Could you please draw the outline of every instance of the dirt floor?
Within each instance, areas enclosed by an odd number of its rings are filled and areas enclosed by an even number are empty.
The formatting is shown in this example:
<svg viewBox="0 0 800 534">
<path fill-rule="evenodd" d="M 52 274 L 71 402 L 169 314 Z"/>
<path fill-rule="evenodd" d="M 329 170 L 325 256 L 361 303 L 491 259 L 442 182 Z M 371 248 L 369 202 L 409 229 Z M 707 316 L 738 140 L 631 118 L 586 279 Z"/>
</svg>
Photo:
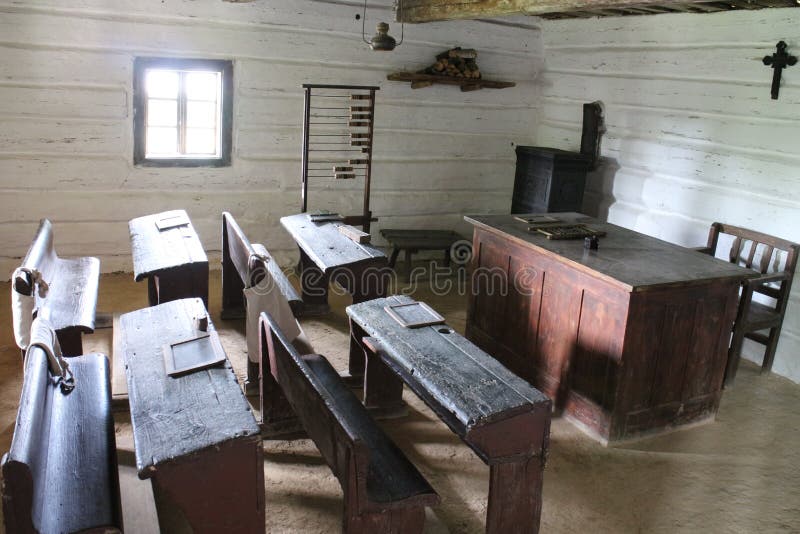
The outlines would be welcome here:
<svg viewBox="0 0 800 534">
<path fill-rule="evenodd" d="M 673 533 L 800 532 L 800 386 L 773 375 L 759 376 L 756 366 L 744 361 L 735 388 L 725 391 L 716 422 L 621 446 L 605 447 L 588 438 L 567 421 L 553 419 L 550 458 L 545 472 L 542 533 Z M 478 533 L 483 532 L 489 469 L 443 425 L 408 389 L 403 395 L 410 406 L 408 418 L 380 422 L 383 427 L 418 467 L 442 497 L 441 505 L 427 512 L 426 532 Z M 339 532 L 342 508 L 340 487 L 311 441 L 265 441 L 266 532 Z M 136 478 L 129 417 L 118 413 L 116 430 L 126 532 L 144 533 L 157 531 L 150 483 Z M 12 436 L 21 386 L 21 359 L 13 342 L 9 306 L 0 306 L 0 452 L 8 450 Z M 348 337 L 344 308 L 350 301 L 344 296 L 331 296 L 333 312 L 324 318 L 301 321 L 315 348 L 340 369 L 346 368 Z M 146 285 L 134 283 L 130 274 L 103 275 L 100 285 L 99 310 L 116 314 L 146 306 Z M 239 378 L 245 375 L 243 324 L 219 320 L 220 293 L 219 272 L 211 272 L 211 314 Z M 414 291 L 414 297 L 427 302 L 446 317 L 449 325 L 463 333 L 466 315 L 466 297 L 456 294 L 438 297 L 425 287 Z M 83 339 L 86 351 L 111 352 L 111 329 L 105 329 Z M 9 283 L 1 283 L 0 292 L 9 295 Z"/>
</svg>

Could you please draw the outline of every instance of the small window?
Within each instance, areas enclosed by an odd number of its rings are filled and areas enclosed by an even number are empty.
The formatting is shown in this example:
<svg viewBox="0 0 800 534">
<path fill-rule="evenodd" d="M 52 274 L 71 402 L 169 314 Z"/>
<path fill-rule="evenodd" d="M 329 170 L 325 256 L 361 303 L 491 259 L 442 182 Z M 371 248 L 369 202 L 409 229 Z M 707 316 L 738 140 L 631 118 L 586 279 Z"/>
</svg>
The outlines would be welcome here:
<svg viewBox="0 0 800 534">
<path fill-rule="evenodd" d="M 218 166 L 230 166 L 232 111 L 232 62 L 224 60 L 175 59 L 159 58 L 136 58 L 134 65 L 134 163 L 138 165 L 171 167 Z"/>
</svg>

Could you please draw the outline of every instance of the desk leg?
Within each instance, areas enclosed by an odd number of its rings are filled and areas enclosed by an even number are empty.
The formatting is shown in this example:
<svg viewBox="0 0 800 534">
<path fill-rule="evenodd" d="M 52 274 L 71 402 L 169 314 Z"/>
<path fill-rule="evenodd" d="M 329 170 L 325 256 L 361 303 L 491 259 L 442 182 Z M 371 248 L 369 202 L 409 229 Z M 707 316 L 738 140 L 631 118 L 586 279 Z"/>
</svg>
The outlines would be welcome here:
<svg viewBox="0 0 800 534">
<path fill-rule="evenodd" d="M 158 275 L 153 275 L 148 278 L 148 295 L 151 306 L 185 298 L 201 298 L 207 310 L 208 308 L 208 297 L 209 271 L 207 262 L 199 262 L 164 272 Z"/>
<path fill-rule="evenodd" d="M 371 267 L 355 273 L 351 291 L 353 304 L 357 304 L 363 302 L 386 296 L 391 278 L 392 270 L 385 266 L 380 267 Z M 348 384 L 352 387 L 361 385 L 363 378 L 355 378 L 364 376 L 365 360 L 365 350 L 361 343 L 361 339 L 367 335 L 358 325 L 351 321 L 351 335 L 348 370 L 351 378 Z"/>
<path fill-rule="evenodd" d="M 300 251 L 300 272 L 302 299 L 304 304 L 303 311 L 303 315 L 321 315 L 329 312 L 330 308 L 328 304 L 328 291 L 329 279 L 316 265 L 301 248 Z"/>
<path fill-rule="evenodd" d="M 349 387 L 354 388 L 361 388 L 364 383 L 364 374 L 366 366 L 366 351 L 360 340 L 367 335 L 362 328 L 350 319 L 350 344 L 348 370 L 347 374 L 342 374 L 342 378 Z"/>
<path fill-rule="evenodd" d="M 151 480 L 153 487 L 161 532 L 228 533 L 263 533 L 265 528 L 265 496 L 263 466 L 263 448 L 259 436 L 223 443 L 217 449 L 182 458 L 158 467 Z"/>
<path fill-rule="evenodd" d="M 364 404 L 374 416 L 380 418 L 399 417 L 407 415 L 406 403 L 402 400 L 403 382 L 381 359 L 379 355 L 364 344 L 364 351 L 366 362 L 366 367 L 364 381 Z"/>
<path fill-rule="evenodd" d="M 490 465 L 490 480 L 486 526 L 486 534 L 514 533 L 536 534 L 539 530 L 542 501 L 543 466 L 541 457 L 534 456 L 524 461 Z"/>
<path fill-rule="evenodd" d="M 151 275 L 147 277 L 148 293 L 148 305 L 153 306 L 158 305 L 158 275 Z"/>
</svg>

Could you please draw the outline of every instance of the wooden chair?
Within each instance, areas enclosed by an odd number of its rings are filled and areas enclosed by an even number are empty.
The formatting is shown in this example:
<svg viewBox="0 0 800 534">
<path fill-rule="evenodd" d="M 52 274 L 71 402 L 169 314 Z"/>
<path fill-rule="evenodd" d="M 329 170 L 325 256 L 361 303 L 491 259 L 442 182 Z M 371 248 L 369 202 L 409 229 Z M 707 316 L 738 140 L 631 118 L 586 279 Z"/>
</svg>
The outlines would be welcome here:
<svg viewBox="0 0 800 534">
<path fill-rule="evenodd" d="M 743 284 L 736 321 L 734 325 L 724 383 L 727 387 L 733 383 L 738 367 L 744 338 L 748 338 L 766 346 L 761 373 L 771 370 L 798 259 L 800 244 L 740 227 L 714 222 L 710 229 L 707 246 L 697 250 L 716 256 L 721 234 L 732 235 L 733 239 L 727 258 L 730 262 L 758 271 L 760 276 L 749 279 Z M 773 298 L 774 304 L 766 304 L 752 299 L 755 292 Z M 781 267 L 781 258 L 784 254 L 786 258 Z"/>
</svg>

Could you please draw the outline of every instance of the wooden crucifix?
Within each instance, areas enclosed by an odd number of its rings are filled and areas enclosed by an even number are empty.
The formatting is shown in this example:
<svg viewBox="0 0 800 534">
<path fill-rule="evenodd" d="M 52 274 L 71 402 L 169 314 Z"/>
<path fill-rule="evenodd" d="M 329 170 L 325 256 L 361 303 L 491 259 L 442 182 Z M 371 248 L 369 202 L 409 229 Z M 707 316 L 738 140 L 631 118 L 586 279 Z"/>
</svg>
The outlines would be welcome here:
<svg viewBox="0 0 800 534">
<path fill-rule="evenodd" d="M 764 56 L 763 61 L 764 65 L 770 66 L 774 69 L 771 91 L 771 95 L 772 99 L 778 99 L 779 89 L 781 78 L 782 70 L 787 67 L 797 64 L 797 57 L 789 55 L 786 51 L 787 45 L 784 41 L 777 42 L 777 52 L 770 56 Z"/>
</svg>

